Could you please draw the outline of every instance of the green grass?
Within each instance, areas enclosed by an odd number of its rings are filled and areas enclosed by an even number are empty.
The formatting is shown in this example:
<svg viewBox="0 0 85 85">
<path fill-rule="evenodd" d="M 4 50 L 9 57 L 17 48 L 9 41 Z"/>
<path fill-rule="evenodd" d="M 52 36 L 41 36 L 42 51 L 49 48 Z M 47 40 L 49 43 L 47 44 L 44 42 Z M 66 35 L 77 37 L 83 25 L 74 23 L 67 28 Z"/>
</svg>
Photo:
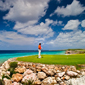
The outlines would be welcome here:
<svg viewBox="0 0 85 85">
<path fill-rule="evenodd" d="M 37 58 L 39 56 L 37 55 L 30 56 L 24 57 L 20 57 L 16 59 L 19 61 L 29 62 L 38 63 L 48 64 L 52 64 L 65 65 L 74 65 L 81 64 L 85 64 L 85 54 L 78 54 L 74 55 L 40 55 L 44 58 L 39 58 L 41 59 Z"/>
</svg>

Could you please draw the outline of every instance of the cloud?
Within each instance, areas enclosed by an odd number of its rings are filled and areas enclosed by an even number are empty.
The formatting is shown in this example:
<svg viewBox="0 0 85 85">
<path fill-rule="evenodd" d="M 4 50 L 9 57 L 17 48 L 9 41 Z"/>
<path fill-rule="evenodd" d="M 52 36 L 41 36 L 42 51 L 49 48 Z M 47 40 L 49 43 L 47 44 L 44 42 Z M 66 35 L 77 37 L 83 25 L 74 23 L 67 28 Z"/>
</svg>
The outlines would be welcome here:
<svg viewBox="0 0 85 85">
<path fill-rule="evenodd" d="M 77 30 L 80 23 L 79 20 L 72 20 L 68 21 L 68 23 L 64 26 L 65 27 L 61 29 L 64 30 Z"/>
<path fill-rule="evenodd" d="M 46 10 L 48 7 L 48 1 L 50 0 L 42 0 L 44 1 L 40 0 L 17 0 L 13 3 L 13 7 L 11 8 L 7 7 L 9 8 L 9 12 L 10 13 L 6 14 L 7 15 L 2 18 L 4 19 L 14 21 L 23 22 L 23 23 L 28 21 L 37 20 L 41 17 L 45 15 Z"/>
<path fill-rule="evenodd" d="M 59 33 L 59 34 L 56 38 L 56 39 L 50 41 L 49 40 L 47 44 L 49 44 L 55 47 L 55 48 L 59 47 L 67 49 L 65 48 L 84 48 L 85 46 L 85 31 L 81 32 L 83 31 L 80 30 L 75 32 L 71 32 L 63 33 L 64 32 Z"/>
<path fill-rule="evenodd" d="M 46 19 L 44 24 L 42 21 L 40 24 L 36 25 L 36 21 L 29 21 L 26 23 L 24 23 L 16 22 L 16 24 L 13 29 L 16 30 L 18 31 L 16 32 L 19 32 L 23 34 L 27 34 L 35 36 L 39 37 L 37 36 L 47 38 L 53 37 L 54 33 L 51 27 L 49 26 L 52 25 L 54 24 L 52 23 L 58 24 L 54 22 L 57 22 L 52 20 Z"/>
<path fill-rule="evenodd" d="M 9 31 L 0 31 L 0 41 L 6 43 L 17 45 L 30 45 L 34 43 L 35 39 L 36 38 L 30 37 L 25 36 L 23 35 L 15 33 L 17 32 Z"/>
<path fill-rule="evenodd" d="M 81 23 L 81 26 L 84 27 L 85 27 L 85 21 L 84 19 Z"/>
<path fill-rule="evenodd" d="M 66 16 L 75 16 L 81 14 L 85 9 L 85 7 L 82 5 L 81 5 L 79 1 L 75 0 L 73 0 L 73 2 L 69 5 L 65 6 L 67 7 L 61 6 L 63 7 L 59 7 L 55 10 L 56 11 L 49 16 L 51 16 L 55 14 Z"/>
<path fill-rule="evenodd" d="M 4 0 L 4 3 L 3 0 L 0 0 L 0 10 L 3 11 L 9 10 L 13 5 L 14 7 L 14 5 L 17 0 Z"/>
</svg>

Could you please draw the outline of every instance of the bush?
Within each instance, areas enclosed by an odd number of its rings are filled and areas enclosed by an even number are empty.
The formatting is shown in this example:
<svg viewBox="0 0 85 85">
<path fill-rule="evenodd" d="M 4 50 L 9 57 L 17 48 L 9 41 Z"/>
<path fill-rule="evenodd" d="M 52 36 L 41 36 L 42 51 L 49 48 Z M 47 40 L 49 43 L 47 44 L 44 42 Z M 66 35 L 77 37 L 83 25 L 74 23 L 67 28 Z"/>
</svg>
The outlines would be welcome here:
<svg viewBox="0 0 85 85">
<path fill-rule="evenodd" d="M 14 70 L 17 66 L 17 62 L 11 62 L 10 64 L 10 68 L 14 68 Z"/>
<path fill-rule="evenodd" d="M 14 68 L 9 68 L 8 71 L 10 71 L 10 77 L 12 77 L 12 75 L 18 73 L 18 72 L 13 71 L 16 69 Z"/>
<path fill-rule="evenodd" d="M 2 80 L 0 78 L 0 85 L 4 85 Z"/>
</svg>

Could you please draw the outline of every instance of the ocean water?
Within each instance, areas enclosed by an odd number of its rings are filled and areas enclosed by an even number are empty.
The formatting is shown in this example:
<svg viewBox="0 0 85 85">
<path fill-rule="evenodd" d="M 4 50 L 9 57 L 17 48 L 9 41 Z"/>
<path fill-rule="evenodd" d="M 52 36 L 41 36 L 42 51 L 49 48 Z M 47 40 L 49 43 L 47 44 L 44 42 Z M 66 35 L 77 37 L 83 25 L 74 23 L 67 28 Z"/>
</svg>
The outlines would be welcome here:
<svg viewBox="0 0 85 85">
<path fill-rule="evenodd" d="M 0 51 L 0 64 L 9 59 L 10 58 L 18 57 L 27 56 L 34 55 L 38 55 L 38 51 L 24 51 L 26 50 L 22 51 L 21 50 L 19 51 L 15 51 L 17 50 L 11 51 L 12 50 L 8 51 Z M 41 54 L 43 55 L 47 54 L 48 55 L 64 55 L 65 53 L 65 51 L 42 51 Z"/>
</svg>

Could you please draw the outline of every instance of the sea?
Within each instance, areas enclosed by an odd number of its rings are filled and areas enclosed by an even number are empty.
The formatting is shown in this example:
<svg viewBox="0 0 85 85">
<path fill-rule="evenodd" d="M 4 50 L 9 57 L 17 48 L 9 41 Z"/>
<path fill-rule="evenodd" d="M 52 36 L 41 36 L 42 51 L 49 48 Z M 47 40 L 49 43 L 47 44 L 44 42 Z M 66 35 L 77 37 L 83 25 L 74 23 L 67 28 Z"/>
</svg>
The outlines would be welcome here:
<svg viewBox="0 0 85 85">
<path fill-rule="evenodd" d="M 38 51 L 36 50 L 0 50 L 0 64 L 2 64 L 2 63 L 10 58 L 18 57 L 29 56 L 34 55 L 38 55 Z M 41 53 L 41 55 L 46 55 L 44 54 L 49 55 L 65 55 L 65 51 L 52 51 L 46 50 L 42 50 Z"/>
</svg>

